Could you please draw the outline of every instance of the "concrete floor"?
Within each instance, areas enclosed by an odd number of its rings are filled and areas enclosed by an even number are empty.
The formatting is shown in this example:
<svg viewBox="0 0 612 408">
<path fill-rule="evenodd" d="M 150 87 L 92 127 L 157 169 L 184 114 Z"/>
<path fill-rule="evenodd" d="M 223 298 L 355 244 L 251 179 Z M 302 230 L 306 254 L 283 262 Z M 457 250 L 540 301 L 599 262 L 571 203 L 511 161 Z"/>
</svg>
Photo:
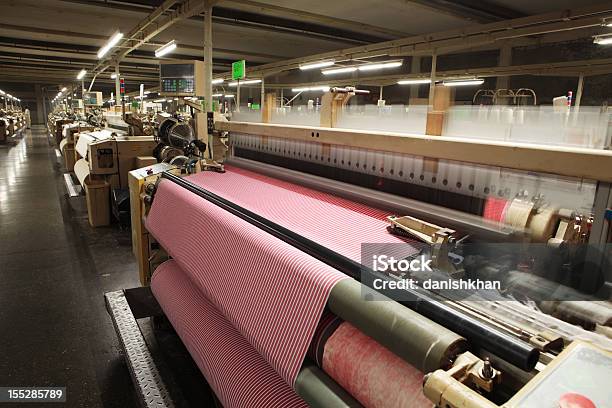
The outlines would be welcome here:
<svg viewBox="0 0 612 408">
<path fill-rule="evenodd" d="M 0 386 L 67 386 L 67 407 L 136 407 L 135 393 L 110 319 L 106 312 L 103 297 L 104 292 L 138 285 L 137 270 L 131 251 L 130 233 L 115 226 L 93 229 L 88 225 L 84 197 L 68 198 L 63 182 L 61 166 L 42 126 L 36 126 L 15 146 L 0 145 Z"/>
</svg>

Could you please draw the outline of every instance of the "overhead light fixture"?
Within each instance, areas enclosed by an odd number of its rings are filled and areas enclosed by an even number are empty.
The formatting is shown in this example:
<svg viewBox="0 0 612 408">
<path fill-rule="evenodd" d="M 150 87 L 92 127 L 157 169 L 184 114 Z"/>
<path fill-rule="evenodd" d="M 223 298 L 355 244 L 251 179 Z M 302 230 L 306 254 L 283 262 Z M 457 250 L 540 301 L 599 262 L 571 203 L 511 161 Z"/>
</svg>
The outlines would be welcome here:
<svg viewBox="0 0 612 408">
<path fill-rule="evenodd" d="M 612 36 L 607 36 L 603 37 L 595 37 L 593 42 L 596 44 L 601 45 L 608 45 L 612 44 Z"/>
<path fill-rule="evenodd" d="M 144 91 L 144 95 L 148 95 L 152 92 L 149 91 Z"/>
<path fill-rule="evenodd" d="M 292 92 L 300 92 L 313 91 L 317 91 L 328 92 L 330 88 L 329 86 L 316 86 L 314 87 L 310 87 L 294 88 L 293 87 Z"/>
<path fill-rule="evenodd" d="M 232 82 L 227 85 L 231 87 L 236 87 L 238 84 L 239 83 L 242 85 L 255 84 L 260 83 L 263 81 L 260 79 L 255 79 L 251 80 L 244 80 Z"/>
<path fill-rule="evenodd" d="M 224 97 L 227 98 L 234 98 L 234 95 L 232 94 L 225 94 Z"/>
<path fill-rule="evenodd" d="M 119 42 L 123 37 L 123 33 L 119 32 L 115 32 L 117 33 L 113 34 L 106 44 L 101 48 L 100 49 L 97 54 L 98 59 L 100 59 L 104 57 L 108 52 L 112 48 L 119 43 Z"/>
<path fill-rule="evenodd" d="M 85 69 L 83 69 L 78 73 L 77 78 L 79 80 L 80 80 L 84 78 L 87 72 Z"/>
<path fill-rule="evenodd" d="M 112 73 L 110 76 L 111 79 L 116 79 L 118 75 L 117 73 Z"/>
<path fill-rule="evenodd" d="M 1 90 L 0 89 L 0 94 L 5 95 L 5 92 Z"/>
<path fill-rule="evenodd" d="M 410 85 L 423 84 L 427 84 L 431 83 L 431 79 L 408 79 L 404 80 L 401 80 L 397 82 L 397 84 L 402 85 Z"/>
<path fill-rule="evenodd" d="M 446 86 L 469 86 L 480 85 L 484 83 L 484 79 L 476 78 L 477 79 L 457 80 L 447 81 L 443 81 L 443 85 Z"/>
<path fill-rule="evenodd" d="M 224 95 L 221 93 L 215 93 L 217 94 L 212 94 L 212 97 L 221 97 Z"/>
<path fill-rule="evenodd" d="M 66 86 L 65 88 L 64 86 L 61 90 L 61 92 L 66 92 L 67 90 Z"/>
<path fill-rule="evenodd" d="M 176 40 L 172 40 L 155 51 L 155 56 L 159 58 L 171 52 L 177 48 Z"/>
<path fill-rule="evenodd" d="M 321 68 L 332 66 L 335 64 L 335 60 L 328 60 L 324 61 L 321 61 L 312 63 L 300 64 L 299 66 L 300 70 L 308 70 L 312 69 Z"/>
<path fill-rule="evenodd" d="M 224 82 L 224 79 L 220 78 L 216 79 L 214 79 L 210 82 L 213 84 L 219 84 Z"/>
<path fill-rule="evenodd" d="M 404 63 L 401 61 L 389 61 L 391 62 L 375 63 L 358 66 L 359 71 L 369 71 L 381 69 L 385 69 L 399 67 Z"/>
<path fill-rule="evenodd" d="M 336 68 L 323 70 L 321 71 L 323 75 L 330 75 L 353 72 L 357 70 L 357 67 L 343 67 L 341 68 Z"/>
</svg>

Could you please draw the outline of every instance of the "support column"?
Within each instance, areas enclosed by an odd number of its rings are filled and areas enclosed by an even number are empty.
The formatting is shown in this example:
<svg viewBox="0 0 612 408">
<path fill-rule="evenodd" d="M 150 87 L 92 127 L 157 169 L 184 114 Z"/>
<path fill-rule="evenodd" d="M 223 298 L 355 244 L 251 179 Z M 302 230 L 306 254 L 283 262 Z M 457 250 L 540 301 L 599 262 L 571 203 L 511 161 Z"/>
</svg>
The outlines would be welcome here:
<svg viewBox="0 0 612 408">
<path fill-rule="evenodd" d="M 119 64 L 115 64 L 115 76 L 116 74 L 115 81 L 115 106 L 119 106 L 120 90 L 120 79 Z"/>
<path fill-rule="evenodd" d="M 212 112 L 212 84 L 213 64 L 212 51 L 213 53 L 212 36 L 212 4 L 210 1 L 206 1 L 206 7 L 204 21 L 204 87 L 206 110 L 208 112 Z"/>
<path fill-rule="evenodd" d="M 265 92 L 264 79 L 262 76 L 261 83 L 260 104 L 260 111 L 264 112 L 263 111 L 263 110 L 265 102 Z"/>
<path fill-rule="evenodd" d="M 235 98 L 236 102 L 236 107 L 235 111 L 238 112 L 240 112 L 240 90 L 241 88 L 240 81 L 238 78 L 237 82 L 237 86 Z"/>
<path fill-rule="evenodd" d="M 421 57 L 415 56 L 413 56 L 411 60 L 411 71 L 409 71 L 413 74 L 418 73 L 420 73 L 421 61 Z M 419 85 L 410 85 L 409 90 L 409 100 L 414 98 L 418 98 L 419 96 Z"/>
<path fill-rule="evenodd" d="M 432 55 L 431 71 L 430 78 L 431 79 L 429 91 L 429 100 L 428 104 L 430 110 L 433 109 L 434 100 L 435 92 L 436 70 L 437 60 L 437 55 L 434 50 L 434 52 Z"/>
<path fill-rule="evenodd" d="M 41 87 L 42 104 L 42 108 L 43 120 L 42 124 L 46 127 L 47 127 L 48 116 L 47 109 L 47 104 L 46 89 Z M 44 89 L 44 93 L 43 90 L 43 88 Z"/>
<path fill-rule="evenodd" d="M 584 78 L 584 74 L 580 73 L 578 81 L 576 97 L 575 102 L 575 110 L 577 111 L 581 105 L 581 101 L 583 92 Z"/>
<path fill-rule="evenodd" d="M 500 48 L 498 66 L 502 67 L 511 65 L 512 51 L 512 47 L 509 45 L 505 45 Z M 498 89 L 509 89 L 509 76 L 497 76 L 496 87 Z"/>
<path fill-rule="evenodd" d="M 39 84 L 35 84 L 36 109 L 36 124 L 44 124 L 45 122 L 44 108 L 44 104 L 41 85 Z"/>
</svg>

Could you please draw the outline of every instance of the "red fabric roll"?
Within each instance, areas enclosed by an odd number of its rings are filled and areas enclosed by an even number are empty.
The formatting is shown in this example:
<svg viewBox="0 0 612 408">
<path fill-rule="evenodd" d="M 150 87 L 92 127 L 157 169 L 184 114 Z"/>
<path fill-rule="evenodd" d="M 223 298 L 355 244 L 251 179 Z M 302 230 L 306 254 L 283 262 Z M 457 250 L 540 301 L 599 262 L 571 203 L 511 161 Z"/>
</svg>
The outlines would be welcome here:
<svg viewBox="0 0 612 408">
<path fill-rule="evenodd" d="M 490 220 L 501 222 L 505 215 L 506 208 L 509 202 L 505 199 L 493 197 L 486 198 L 483 214 L 483 218 Z"/>
<path fill-rule="evenodd" d="M 151 287 L 156 298 L 186 347 L 225 408 L 306 408 L 307 405 L 220 312 L 199 291 L 174 261 L 168 261 L 158 267 L 152 279 Z"/>
<path fill-rule="evenodd" d="M 323 355 L 323 370 L 362 404 L 367 408 L 408 408 L 431 407 L 433 403 L 424 396 L 422 391 L 423 373 L 416 369 L 347 322 L 343 322 L 326 342 Z"/>
</svg>

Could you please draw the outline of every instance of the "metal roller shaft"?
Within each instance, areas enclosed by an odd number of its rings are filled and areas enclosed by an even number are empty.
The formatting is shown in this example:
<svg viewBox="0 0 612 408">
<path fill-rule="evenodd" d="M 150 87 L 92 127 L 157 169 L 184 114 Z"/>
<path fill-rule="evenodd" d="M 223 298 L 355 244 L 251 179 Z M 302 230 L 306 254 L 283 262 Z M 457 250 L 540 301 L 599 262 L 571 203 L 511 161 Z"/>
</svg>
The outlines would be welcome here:
<svg viewBox="0 0 612 408">
<path fill-rule="evenodd" d="M 426 373 L 449 366 L 457 354 L 466 349 L 466 343 L 465 339 L 420 314 L 415 312 L 384 296 L 352 279 L 346 279 L 336 284 L 332 290 L 328 302 L 328 306 L 333 313 L 352 324 L 363 332 L 419 370 Z M 364 300 L 370 297 L 376 301 Z"/>
<path fill-rule="evenodd" d="M 311 408 L 326 408 L 330 407 L 341 408 L 362 408 L 362 405 L 358 402 L 349 394 L 326 374 L 321 370 L 312 364 L 306 364 L 299 372 L 294 385 L 296 393 L 306 401 Z"/>
</svg>

